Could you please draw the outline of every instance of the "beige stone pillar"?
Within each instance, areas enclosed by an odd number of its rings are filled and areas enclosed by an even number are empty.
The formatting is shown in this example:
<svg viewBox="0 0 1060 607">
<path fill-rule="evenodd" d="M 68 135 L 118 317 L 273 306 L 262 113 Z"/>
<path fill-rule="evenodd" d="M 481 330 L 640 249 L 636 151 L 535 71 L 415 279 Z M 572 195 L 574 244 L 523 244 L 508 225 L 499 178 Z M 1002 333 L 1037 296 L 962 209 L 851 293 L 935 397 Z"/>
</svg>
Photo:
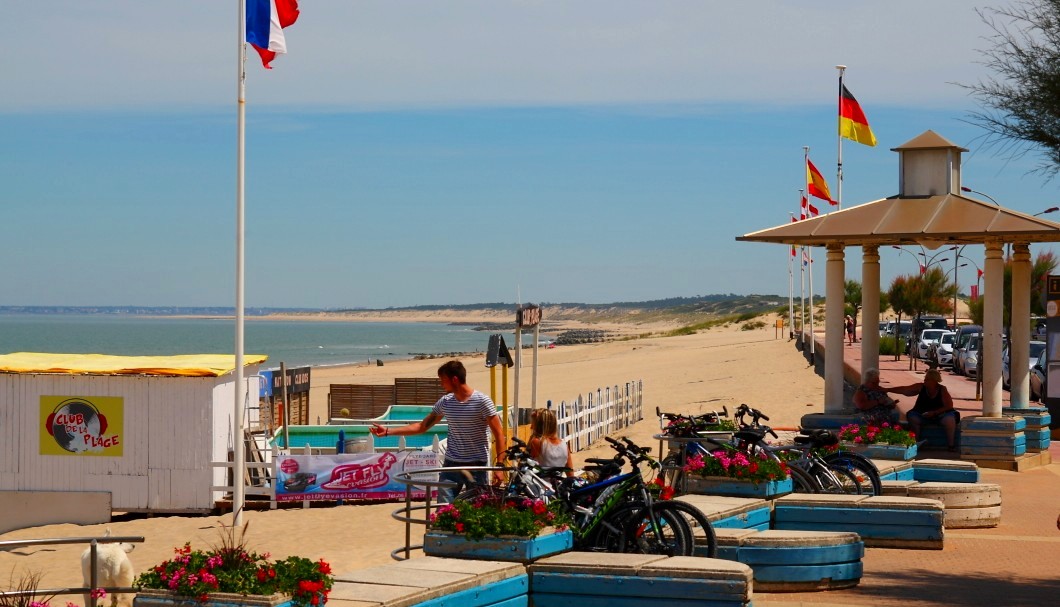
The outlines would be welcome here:
<svg viewBox="0 0 1060 607">
<path fill-rule="evenodd" d="M 977 370 L 983 376 L 983 416 L 988 417 L 1000 417 L 1002 413 L 1001 359 L 1003 320 L 1003 275 L 1002 244 L 998 242 L 990 242 L 985 245 L 984 280 L 984 305 L 983 342 L 980 349 Z"/>
<path fill-rule="evenodd" d="M 838 413 L 843 410 L 844 362 L 844 352 L 845 264 L 844 260 L 845 249 L 843 244 L 829 244 L 827 248 L 826 279 L 825 348 L 825 413 Z"/>
<path fill-rule="evenodd" d="M 861 367 L 862 378 L 868 368 L 879 368 L 879 334 L 878 327 L 880 312 L 880 259 L 878 246 L 865 244 L 862 248 L 863 254 L 862 276 L 861 353 L 862 362 Z"/>
<path fill-rule="evenodd" d="M 1029 368 L 1030 314 L 1031 260 L 1028 243 L 1017 243 L 1013 245 L 1012 268 L 1012 291 L 1010 307 L 1011 315 L 1010 340 L 1010 407 L 1025 408 L 1029 406 Z"/>
</svg>

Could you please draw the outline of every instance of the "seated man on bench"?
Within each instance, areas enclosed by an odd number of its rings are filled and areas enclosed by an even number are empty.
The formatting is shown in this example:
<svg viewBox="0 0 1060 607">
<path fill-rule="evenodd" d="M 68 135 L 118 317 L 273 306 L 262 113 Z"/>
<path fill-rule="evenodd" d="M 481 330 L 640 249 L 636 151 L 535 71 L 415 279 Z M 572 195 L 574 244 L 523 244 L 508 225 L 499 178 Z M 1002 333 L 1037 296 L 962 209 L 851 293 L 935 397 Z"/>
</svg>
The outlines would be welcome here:
<svg viewBox="0 0 1060 607">
<path fill-rule="evenodd" d="M 915 436 L 919 437 L 923 423 L 935 423 L 941 425 L 945 431 L 949 451 L 956 451 L 955 440 L 956 429 L 959 418 L 958 412 L 954 409 L 953 400 L 946 387 L 941 384 L 942 377 L 939 369 L 929 369 L 925 374 L 924 381 L 906 386 L 884 388 L 888 392 L 911 396 L 918 396 L 913 408 L 907 413 L 910 429 Z"/>
</svg>

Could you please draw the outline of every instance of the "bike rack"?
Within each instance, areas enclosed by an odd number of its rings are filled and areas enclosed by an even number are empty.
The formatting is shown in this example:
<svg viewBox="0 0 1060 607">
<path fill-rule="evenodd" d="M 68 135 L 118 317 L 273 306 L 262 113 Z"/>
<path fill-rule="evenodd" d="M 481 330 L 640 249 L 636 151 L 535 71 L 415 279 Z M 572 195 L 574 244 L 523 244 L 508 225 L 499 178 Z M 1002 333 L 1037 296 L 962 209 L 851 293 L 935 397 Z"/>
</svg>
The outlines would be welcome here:
<svg viewBox="0 0 1060 607">
<path fill-rule="evenodd" d="M 419 476 L 457 471 L 476 472 L 481 471 L 494 472 L 498 471 L 511 472 L 513 468 L 481 466 L 470 466 L 468 467 L 447 467 L 424 469 L 400 473 L 391 478 L 405 485 L 405 502 L 403 507 L 395 510 L 391 513 L 392 518 L 405 523 L 405 546 L 397 548 L 390 552 L 390 556 L 395 560 L 401 561 L 411 559 L 411 550 L 423 550 L 423 544 L 411 544 L 411 530 L 413 524 L 429 527 L 432 508 L 431 489 L 456 487 L 455 483 L 447 481 L 415 478 Z M 413 506 L 412 490 L 417 487 L 424 487 L 426 491 L 424 504 Z M 424 511 L 424 518 L 414 518 L 413 513 L 417 511 Z"/>
</svg>

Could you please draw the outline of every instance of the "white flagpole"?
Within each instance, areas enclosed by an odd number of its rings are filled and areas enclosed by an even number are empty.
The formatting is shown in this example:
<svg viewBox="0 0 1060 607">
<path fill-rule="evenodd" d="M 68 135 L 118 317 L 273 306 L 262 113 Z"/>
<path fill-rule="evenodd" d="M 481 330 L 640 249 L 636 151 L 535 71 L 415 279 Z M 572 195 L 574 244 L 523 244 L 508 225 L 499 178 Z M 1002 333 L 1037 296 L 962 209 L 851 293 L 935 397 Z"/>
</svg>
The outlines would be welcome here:
<svg viewBox="0 0 1060 607">
<path fill-rule="evenodd" d="M 805 274 L 806 268 L 803 262 L 805 251 L 805 247 L 800 245 L 799 251 L 800 285 L 800 318 L 799 327 L 800 339 L 805 340 L 805 306 L 806 284 L 806 278 Z M 801 207 L 804 190 L 799 188 L 800 218 L 802 211 Z M 805 347 L 805 342 L 802 346 Z"/>
<path fill-rule="evenodd" d="M 793 281 L 793 269 L 794 255 L 791 254 L 795 249 L 794 245 L 792 245 L 791 249 L 785 252 L 788 258 L 789 288 L 789 314 L 788 318 L 789 324 L 789 339 L 794 337 L 794 313 L 793 290 L 794 286 Z M 794 220 L 794 214 L 789 212 L 792 220 Z"/>
<path fill-rule="evenodd" d="M 838 209 L 842 210 L 843 167 L 842 162 L 842 136 L 839 132 L 839 122 L 841 119 L 842 111 L 841 107 L 842 101 L 843 74 L 846 67 L 845 65 L 836 65 L 836 69 L 839 70 L 839 86 L 837 120 L 837 145 L 838 149 L 837 164 L 837 205 Z"/>
<path fill-rule="evenodd" d="M 238 41 L 237 80 L 238 84 L 237 123 L 236 230 L 235 365 L 234 371 L 233 446 L 233 527 L 241 526 L 245 494 L 244 480 L 245 458 L 243 414 L 243 406 L 246 390 L 244 383 L 244 206 L 245 147 L 245 61 L 246 57 L 245 34 L 246 21 L 244 0 L 238 0 Z"/>
<path fill-rule="evenodd" d="M 805 250 L 807 271 L 809 275 L 809 317 L 810 339 L 810 353 L 815 354 L 814 326 L 813 317 L 813 284 L 812 249 L 806 246 Z M 809 146 L 803 146 L 804 150 L 804 171 L 808 170 L 809 163 L 808 156 Z"/>
</svg>

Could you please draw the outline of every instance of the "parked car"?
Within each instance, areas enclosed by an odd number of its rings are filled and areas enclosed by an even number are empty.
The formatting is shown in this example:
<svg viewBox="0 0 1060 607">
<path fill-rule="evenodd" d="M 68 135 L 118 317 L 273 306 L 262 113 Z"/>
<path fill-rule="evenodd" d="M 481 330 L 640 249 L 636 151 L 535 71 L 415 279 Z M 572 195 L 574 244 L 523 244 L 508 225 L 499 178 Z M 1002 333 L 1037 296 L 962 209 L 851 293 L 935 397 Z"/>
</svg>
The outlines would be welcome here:
<svg viewBox="0 0 1060 607">
<path fill-rule="evenodd" d="M 919 335 L 916 344 L 916 356 L 926 361 L 929 357 L 935 344 L 937 344 L 942 335 L 948 331 L 941 329 L 924 329 Z"/>
<path fill-rule="evenodd" d="M 914 335 L 919 335 L 924 329 L 932 329 L 949 330 L 949 325 L 947 319 L 941 316 L 935 315 L 924 315 L 918 318 L 914 318 L 912 330 Z"/>
<path fill-rule="evenodd" d="M 962 375 L 973 376 L 977 374 L 979 347 L 981 339 L 981 334 L 973 334 L 968 340 L 963 348 L 959 350 L 958 355 L 957 363 L 960 367 Z"/>
<path fill-rule="evenodd" d="M 1005 348 L 1002 357 L 1002 384 L 1005 389 L 1010 389 L 1011 384 L 1010 369 L 1010 354 L 1011 346 Z M 1046 346 L 1046 342 L 1042 341 L 1031 341 L 1029 344 L 1029 369 L 1033 368 L 1042 352 Z"/>
<path fill-rule="evenodd" d="M 970 338 L 974 335 L 978 335 L 982 333 L 982 327 L 978 325 L 963 325 L 957 328 L 954 346 L 954 357 L 953 372 L 964 375 L 962 364 L 962 354 Z"/>
<path fill-rule="evenodd" d="M 879 321 L 879 329 L 878 327 L 880 337 L 886 336 L 886 331 L 888 324 L 889 326 L 889 321 Z"/>
<path fill-rule="evenodd" d="M 897 329 L 898 336 L 907 339 L 911 332 L 912 324 L 910 321 L 902 321 L 900 322 L 891 320 L 893 321 L 888 321 L 884 334 L 888 336 L 894 336 Z"/>
<path fill-rule="evenodd" d="M 948 367 L 953 365 L 953 348 L 956 332 L 949 331 L 942 334 L 933 349 L 933 358 L 937 366 L 942 367 Z"/>
<path fill-rule="evenodd" d="M 1047 331 L 1047 324 L 1046 319 L 1039 317 L 1035 317 L 1031 319 L 1034 321 L 1031 338 L 1034 340 L 1040 340 L 1044 341 L 1046 339 Z"/>
<path fill-rule="evenodd" d="M 1043 400 L 1047 392 L 1047 357 L 1048 349 L 1043 349 L 1031 369 L 1029 385 L 1030 399 L 1036 401 Z"/>
</svg>

